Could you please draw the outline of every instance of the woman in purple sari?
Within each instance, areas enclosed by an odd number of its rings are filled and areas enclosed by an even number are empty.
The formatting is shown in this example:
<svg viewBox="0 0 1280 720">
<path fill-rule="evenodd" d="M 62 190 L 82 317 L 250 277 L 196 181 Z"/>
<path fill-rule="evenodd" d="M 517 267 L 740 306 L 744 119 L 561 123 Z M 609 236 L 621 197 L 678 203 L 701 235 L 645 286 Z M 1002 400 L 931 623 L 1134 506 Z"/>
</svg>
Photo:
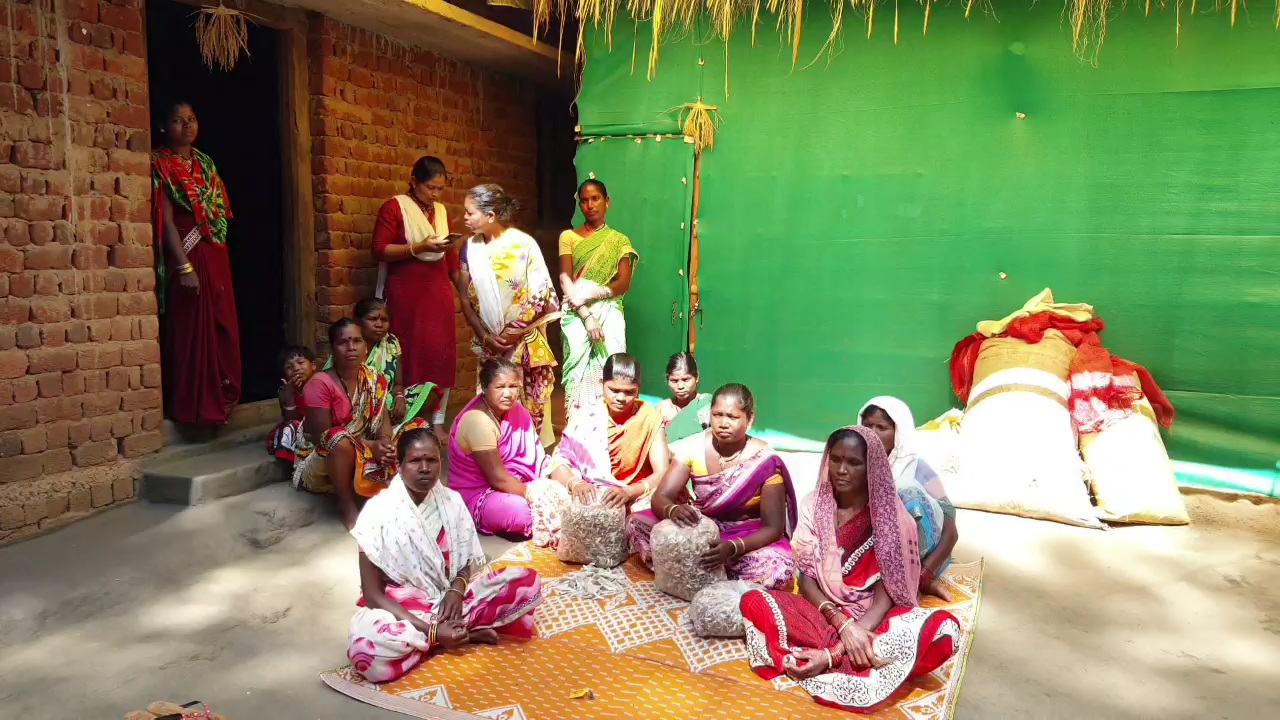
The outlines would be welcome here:
<svg viewBox="0 0 1280 720">
<path fill-rule="evenodd" d="M 574 479 L 571 472 L 551 459 L 544 450 L 531 415 L 520 402 L 523 387 L 519 370 L 511 361 L 500 358 L 485 358 L 479 370 L 481 393 L 466 406 L 456 419 L 451 430 L 448 452 L 449 465 L 448 488 L 461 494 L 479 533 L 527 539 L 533 534 L 533 519 L 526 495 L 529 484 L 547 478 L 568 486 Z"/>
<path fill-rule="evenodd" d="M 719 388 L 712 398 L 709 430 L 671 444 L 673 460 L 652 499 L 652 510 L 634 513 L 628 521 L 627 531 L 632 547 L 652 569 L 650 536 L 654 526 L 663 518 L 684 526 L 696 525 L 703 514 L 716 522 L 720 529 L 720 539 L 712 542 L 702 558 L 704 568 L 725 567 L 729 577 L 757 583 L 769 589 L 791 589 L 795 576 L 795 563 L 788 537 L 795 524 L 797 508 L 790 476 L 781 458 L 766 443 L 747 434 L 754 415 L 754 398 L 745 385 L 732 384 Z M 685 487 L 691 479 L 694 497 L 691 502 Z"/>
</svg>

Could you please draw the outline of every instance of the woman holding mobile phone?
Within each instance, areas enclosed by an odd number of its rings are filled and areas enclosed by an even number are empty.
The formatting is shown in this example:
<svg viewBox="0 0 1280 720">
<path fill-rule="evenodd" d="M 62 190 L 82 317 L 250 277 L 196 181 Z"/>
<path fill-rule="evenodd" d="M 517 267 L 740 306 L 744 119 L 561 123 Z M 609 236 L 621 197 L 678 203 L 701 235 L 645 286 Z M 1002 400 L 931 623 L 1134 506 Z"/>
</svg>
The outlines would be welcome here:
<svg viewBox="0 0 1280 720">
<path fill-rule="evenodd" d="M 447 210 L 439 200 L 447 184 L 448 174 L 442 160 L 426 155 L 414 163 L 406 193 L 389 199 L 379 210 L 372 240 L 372 255 L 380 263 L 376 295 L 386 300 L 391 329 L 399 339 L 403 352 L 400 371 L 403 388 L 431 382 L 443 392 L 437 408 L 431 409 L 430 421 L 439 439 L 444 442 L 444 423 L 449 393 L 456 380 L 456 349 L 453 293 L 459 281 L 459 260 L 456 241 L 462 236 L 450 234 Z"/>
</svg>

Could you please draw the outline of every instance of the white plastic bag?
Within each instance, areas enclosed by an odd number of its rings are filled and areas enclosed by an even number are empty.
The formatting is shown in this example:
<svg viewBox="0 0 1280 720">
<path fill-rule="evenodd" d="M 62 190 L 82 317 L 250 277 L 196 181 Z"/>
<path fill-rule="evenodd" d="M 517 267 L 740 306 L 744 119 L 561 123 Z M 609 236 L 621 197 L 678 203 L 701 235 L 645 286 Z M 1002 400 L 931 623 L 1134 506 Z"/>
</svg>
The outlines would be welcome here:
<svg viewBox="0 0 1280 720">
<path fill-rule="evenodd" d="M 687 601 L 692 599 L 697 592 L 712 583 L 727 580 L 726 571 L 722 565 L 709 573 L 701 567 L 700 556 L 709 549 L 711 541 L 719 539 L 719 529 L 715 522 L 703 516 L 697 526 L 685 528 L 670 520 L 663 520 L 654 527 L 651 536 L 651 547 L 656 587 L 661 591 Z"/>
<path fill-rule="evenodd" d="M 557 557 L 562 562 L 594 565 L 604 568 L 613 568 L 625 562 L 631 552 L 625 531 L 626 508 L 609 508 L 595 501 L 587 505 L 572 498 L 562 509 Z"/>
<path fill-rule="evenodd" d="M 763 589 L 760 585 L 740 580 L 727 580 L 709 585 L 698 592 L 694 597 L 687 613 L 695 634 L 704 638 L 740 638 L 745 636 L 745 627 L 740 608 L 740 599 L 746 592 Z"/>
</svg>

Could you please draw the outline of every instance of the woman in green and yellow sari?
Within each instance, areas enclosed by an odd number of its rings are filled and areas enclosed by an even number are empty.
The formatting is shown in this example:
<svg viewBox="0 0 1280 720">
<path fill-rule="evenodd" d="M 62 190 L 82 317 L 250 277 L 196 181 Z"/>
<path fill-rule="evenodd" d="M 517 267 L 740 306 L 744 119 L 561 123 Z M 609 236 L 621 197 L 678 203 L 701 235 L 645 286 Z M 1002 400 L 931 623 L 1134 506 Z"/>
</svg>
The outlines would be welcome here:
<svg viewBox="0 0 1280 720">
<path fill-rule="evenodd" d="M 622 298 L 630 287 L 634 268 L 640 259 L 628 238 L 605 224 L 606 215 L 610 202 L 606 186 L 598 180 L 588 179 L 578 189 L 579 205 L 585 220 L 582 226 L 563 232 L 559 238 L 560 279 L 565 299 L 561 321 L 564 362 L 562 378 L 569 412 L 579 407 L 599 405 L 603 399 L 602 372 L 608 356 L 626 351 L 626 326 Z"/>
</svg>

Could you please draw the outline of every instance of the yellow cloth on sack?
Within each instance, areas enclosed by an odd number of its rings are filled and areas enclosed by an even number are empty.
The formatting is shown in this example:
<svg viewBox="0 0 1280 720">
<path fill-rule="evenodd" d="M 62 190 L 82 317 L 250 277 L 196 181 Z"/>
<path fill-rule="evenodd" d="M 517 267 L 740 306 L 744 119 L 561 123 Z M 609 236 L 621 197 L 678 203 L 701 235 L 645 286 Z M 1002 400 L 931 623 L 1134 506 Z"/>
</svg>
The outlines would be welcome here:
<svg viewBox="0 0 1280 720">
<path fill-rule="evenodd" d="M 1000 320 L 990 320 L 977 322 L 976 331 L 987 337 L 992 337 L 1003 333 L 1013 321 L 1039 313 L 1050 313 L 1066 317 L 1077 322 L 1086 322 L 1094 317 L 1092 305 L 1082 303 L 1058 303 L 1054 301 L 1051 289 L 1047 288 L 1026 302 L 1022 308 Z"/>
</svg>

